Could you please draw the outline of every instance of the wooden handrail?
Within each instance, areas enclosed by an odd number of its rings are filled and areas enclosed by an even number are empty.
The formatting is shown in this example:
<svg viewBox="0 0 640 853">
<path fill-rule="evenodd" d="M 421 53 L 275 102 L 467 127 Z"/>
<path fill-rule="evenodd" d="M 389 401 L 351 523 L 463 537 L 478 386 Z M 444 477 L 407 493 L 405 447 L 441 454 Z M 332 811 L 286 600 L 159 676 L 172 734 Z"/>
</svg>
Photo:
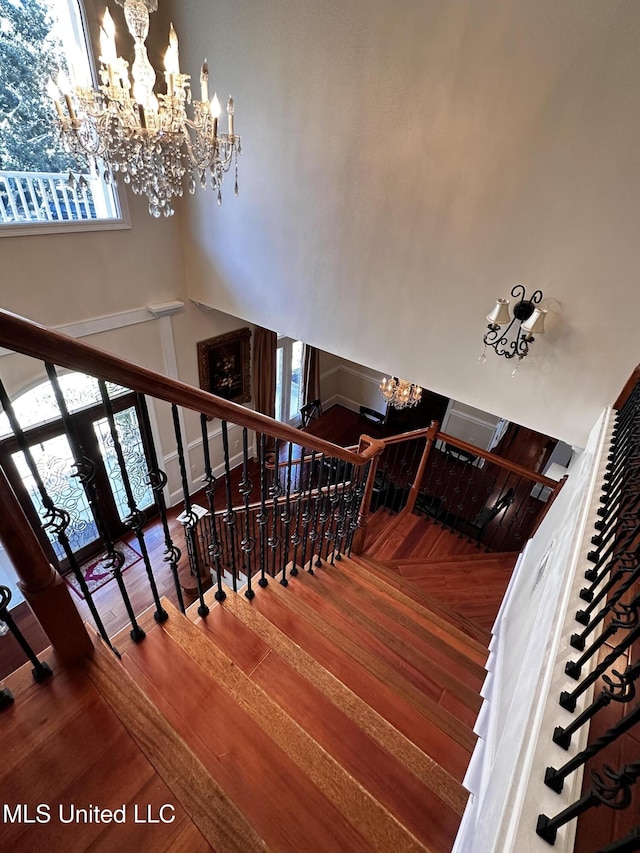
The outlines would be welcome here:
<svg viewBox="0 0 640 853">
<path fill-rule="evenodd" d="M 436 438 L 444 442 L 448 445 L 455 447 L 473 455 L 484 459 L 497 465 L 502 468 L 531 481 L 535 483 L 550 487 L 554 489 L 558 486 L 558 482 L 532 471 L 509 460 L 487 451 L 482 450 L 475 446 L 469 443 L 439 431 Z"/>
<path fill-rule="evenodd" d="M 182 407 L 239 425 L 267 435 L 300 444 L 300 431 L 293 427 L 175 379 L 169 378 L 152 370 L 132 364 L 121 358 L 55 331 L 49 330 L 37 323 L 0 309 L 0 345 L 16 352 L 69 369 L 83 372 Z M 358 465 L 364 464 L 383 449 L 381 441 L 362 435 L 359 451 L 355 453 L 324 439 L 305 433 L 305 446 L 330 456 Z"/>
</svg>

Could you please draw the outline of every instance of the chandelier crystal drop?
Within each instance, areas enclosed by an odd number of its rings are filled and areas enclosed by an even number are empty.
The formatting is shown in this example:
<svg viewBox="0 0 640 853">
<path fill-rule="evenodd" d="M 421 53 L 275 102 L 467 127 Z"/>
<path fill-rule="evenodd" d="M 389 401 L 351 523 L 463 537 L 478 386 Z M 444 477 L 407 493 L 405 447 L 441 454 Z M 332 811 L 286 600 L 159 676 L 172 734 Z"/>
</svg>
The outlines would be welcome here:
<svg viewBox="0 0 640 853">
<path fill-rule="evenodd" d="M 383 378 L 379 388 L 388 405 L 398 409 L 409 408 L 418 405 L 422 396 L 422 387 L 409 382 L 405 380 L 400 380 L 395 377 Z"/>
<path fill-rule="evenodd" d="M 172 24 L 164 60 L 166 92 L 155 92 L 156 72 L 149 60 L 145 43 L 149 32 L 149 13 L 157 10 L 157 0 L 116 0 L 123 7 L 128 30 L 134 42 L 132 66 L 117 53 L 113 18 L 106 9 L 100 35 L 100 85 L 96 88 L 79 69 L 72 69 L 73 83 L 60 74 L 56 83 L 51 79 L 48 90 L 55 103 L 58 126 L 64 143 L 74 155 L 103 162 L 105 181 L 119 174 L 137 195 L 147 195 L 150 214 L 156 217 L 173 215 L 173 198 L 183 196 L 185 175 L 189 192 L 194 193 L 198 184 L 203 188 L 212 187 L 221 205 L 223 176 L 235 162 L 235 192 L 237 196 L 237 158 L 241 151 L 240 137 L 234 133 L 234 102 L 230 96 L 227 103 L 227 133 L 221 133 L 219 126 L 221 106 L 216 93 L 209 101 L 209 69 L 205 59 L 200 74 L 200 100 L 191 99 L 190 75 L 181 73 L 177 35 Z M 192 104 L 192 117 L 188 116 L 186 106 Z"/>
</svg>

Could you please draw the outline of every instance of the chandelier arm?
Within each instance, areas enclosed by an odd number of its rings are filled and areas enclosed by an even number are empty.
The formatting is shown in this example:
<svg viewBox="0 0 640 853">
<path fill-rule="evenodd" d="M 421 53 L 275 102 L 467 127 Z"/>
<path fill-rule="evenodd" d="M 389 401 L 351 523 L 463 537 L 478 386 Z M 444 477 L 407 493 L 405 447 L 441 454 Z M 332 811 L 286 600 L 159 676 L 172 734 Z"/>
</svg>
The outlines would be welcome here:
<svg viewBox="0 0 640 853">
<path fill-rule="evenodd" d="M 119 172 L 135 194 L 145 194 L 149 201 L 149 212 L 155 217 L 173 215 L 173 199 L 183 194 L 185 177 L 189 172 L 189 192 L 195 191 L 195 172 L 200 170 L 200 182 L 206 188 L 205 170 L 211 170 L 211 187 L 218 192 L 218 204 L 222 202 L 221 185 L 235 158 L 236 166 L 235 192 L 237 196 L 237 157 L 241 150 L 241 139 L 233 131 L 233 99 L 228 99 L 229 134 L 218 133 L 219 102 L 209 104 L 207 92 L 208 68 L 201 73 L 201 100 L 193 99 L 193 119 L 188 117 L 187 106 L 192 104 L 190 75 L 180 72 L 177 35 L 171 26 L 164 75 L 168 94 L 154 92 L 156 73 L 149 60 L 146 43 L 149 27 L 149 13 L 157 10 L 157 0 L 117 0 L 124 9 L 127 27 L 134 42 L 134 58 L 131 65 L 117 54 L 114 23 L 106 12 L 101 36 L 101 65 L 97 87 L 79 85 L 70 90 L 53 87 L 58 127 L 65 145 L 72 154 L 102 161 L 105 167 L 105 178 Z"/>
<path fill-rule="evenodd" d="M 509 349 L 514 349 L 514 342 L 509 340 L 508 335 L 514 324 L 518 321 L 514 317 L 505 330 L 501 331 L 502 327 L 490 323 L 488 327 L 489 331 L 484 335 L 484 343 L 488 346 L 493 348 L 497 355 L 506 357 L 508 359 L 514 358 L 518 351 L 509 352 Z"/>
</svg>

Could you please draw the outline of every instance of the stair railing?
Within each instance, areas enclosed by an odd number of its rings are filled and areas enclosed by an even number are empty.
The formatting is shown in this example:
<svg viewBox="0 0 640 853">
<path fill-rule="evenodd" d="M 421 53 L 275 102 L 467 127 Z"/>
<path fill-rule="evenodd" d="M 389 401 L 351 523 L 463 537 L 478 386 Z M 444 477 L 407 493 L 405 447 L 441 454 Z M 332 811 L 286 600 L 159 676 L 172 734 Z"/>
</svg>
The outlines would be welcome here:
<svg viewBox="0 0 640 853">
<path fill-rule="evenodd" d="M 564 762 L 547 767 L 544 782 L 552 790 L 560 794 L 568 777 L 585 767 L 589 770 L 595 760 L 612 755 L 611 747 L 640 723 L 640 703 L 630 704 L 636 699 L 640 665 L 636 651 L 640 635 L 640 478 L 640 372 L 637 368 L 618 401 L 621 405 L 611 439 L 611 450 L 602 488 L 600 516 L 592 542 L 598 549 L 587 556 L 595 565 L 585 575 L 590 584 L 581 590 L 580 598 L 589 602 L 589 606 L 576 611 L 576 621 L 585 628 L 571 637 L 569 644 L 583 654 L 566 662 L 565 674 L 578 682 L 575 688 L 562 691 L 558 704 L 576 716 L 568 725 L 555 727 L 553 742 L 568 751 L 574 734 L 584 727 L 597 724 L 585 747 Z M 539 815 L 536 834 L 554 845 L 559 827 L 601 805 L 618 810 L 626 809 L 631 802 L 631 787 L 640 775 L 640 764 L 634 756 L 617 751 L 615 763 L 632 761 L 617 770 L 606 763 L 599 769 L 591 769 L 589 775 L 593 784 L 585 789 L 581 798 L 554 816 Z M 602 853 L 640 849 L 635 831 L 600 849 Z M 581 710 L 578 705 L 594 686 L 594 696 Z M 600 716 L 610 706 L 618 713 Z"/>
<path fill-rule="evenodd" d="M 564 479 L 558 482 L 440 431 L 438 422 L 433 421 L 429 427 L 383 439 L 384 450 L 371 465 L 361 511 L 362 516 L 353 546 L 355 553 L 363 553 L 367 524 L 370 513 L 382 505 L 395 512 L 423 514 L 430 520 L 484 546 L 488 550 L 519 551 L 535 531 L 564 483 Z"/>
<path fill-rule="evenodd" d="M 57 401 L 79 481 L 92 512 L 129 624 L 134 643 L 145 637 L 128 588 L 122 549 L 112 538 L 99 494 L 99 461 L 78 432 L 57 376 L 62 366 L 97 378 L 102 407 L 129 514 L 124 523 L 136 539 L 155 621 L 166 619 L 144 533 L 145 513 L 137 504 L 107 383 L 129 388 L 137 394 L 139 427 L 146 444 L 146 478 L 157 500 L 165 546 L 164 560 L 169 564 L 179 607 L 184 610 L 183 588 L 192 585 L 201 617 L 207 615 L 206 588 L 214 581 L 217 600 L 223 600 L 227 568 L 234 590 L 242 574 L 248 598 L 254 594 L 254 580 L 262 586 L 279 573 L 285 585 L 287 571 L 310 570 L 324 559 L 336 560 L 349 551 L 357 527 L 367 471 L 384 446 L 378 441 L 363 435 L 357 448 L 349 450 L 309 434 L 304 434 L 305 455 L 294 461 L 294 446 L 300 446 L 301 432 L 293 427 L 50 330 L 8 312 L 0 311 L 0 346 L 43 362 Z M 0 536 L 19 577 L 22 591 L 63 663 L 83 656 L 92 644 L 66 586 L 42 547 L 49 541 L 34 530 L 5 475 L 0 468 Z M 28 430 L 23 430 L 14 414 L 9 396 L 0 383 L 0 400 L 30 470 L 44 515 L 42 520 L 64 553 L 98 630 L 106 642 L 111 643 L 94 594 L 89 590 L 68 540 L 70 513 L 54 501 L 29 447 Z M 164 494 L 167 477 L 159 466 L 147 409 L 148 397 L 170 404 L 182 490 L 186 559 L 174 542 Z M 181 426 L 180 407 L 200 414 L 204 462 L 204 500 L 208 521 L 203 521 L 189 491 L 187 452 Z M 214 476 L 207 423 L 214 417 L 221 421 L 223 449 L 223 475 Z M 242 459 L 239 476 L 231 470 L 228 432 L 232 425 L 242 428 Z M 265 450 L 268 438 L 276 440 L 276 460 L 283 452 L 287 462 L 274 466 Z M 250 479 L 255 466 L 250 449 L 250 433 L 255 434 L 258 475 Z"/>
</svg>

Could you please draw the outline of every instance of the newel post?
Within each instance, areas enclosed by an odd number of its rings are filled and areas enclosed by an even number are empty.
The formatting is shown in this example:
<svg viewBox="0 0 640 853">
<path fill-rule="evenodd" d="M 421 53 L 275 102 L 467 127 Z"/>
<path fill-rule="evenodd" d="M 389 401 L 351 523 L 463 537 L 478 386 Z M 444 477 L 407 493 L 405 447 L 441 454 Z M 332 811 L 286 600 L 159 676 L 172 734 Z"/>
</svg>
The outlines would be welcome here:
<svg viewBox="0 0 640 853">
<path fill-rule="evenodd" d="M 376 454 L 372 458 L 364 491 L 360 506 L 358 517 L 357 526 L 352 542 L 351 551 L 354 555 L 359 555 L 363 553 L 366 534 L 366 529 L 370 515 L 371 501 L 376 473 L 380 456 L 385 446 L 384 442 L 375 440 L 362 436 L 360 442 L 359 452 L 365 442 L 371 445 L 378 445 Z"/>
<path fill-rule="evenodd" d="M 439 428 L 439 422 L 435 420 L 431 421 L 426 436 L 426 441 L 425 446 L 414 481 L 410 489 L 406 504 L 402 511 L 408 515 L 413 512 L 417 499 L 431 449 L 436 439 Z"/>
<path fill-rule="evenodd" d="M 0 467 L 0 537 L 20 579 L 18 585 L 54 648 L 61 662 L 67 664 L 77 661 L 92 649 L 92 643 L 65 583 L 49 562 L 23 511 L 21 506 L 3 471 Z"/>
</svg>

